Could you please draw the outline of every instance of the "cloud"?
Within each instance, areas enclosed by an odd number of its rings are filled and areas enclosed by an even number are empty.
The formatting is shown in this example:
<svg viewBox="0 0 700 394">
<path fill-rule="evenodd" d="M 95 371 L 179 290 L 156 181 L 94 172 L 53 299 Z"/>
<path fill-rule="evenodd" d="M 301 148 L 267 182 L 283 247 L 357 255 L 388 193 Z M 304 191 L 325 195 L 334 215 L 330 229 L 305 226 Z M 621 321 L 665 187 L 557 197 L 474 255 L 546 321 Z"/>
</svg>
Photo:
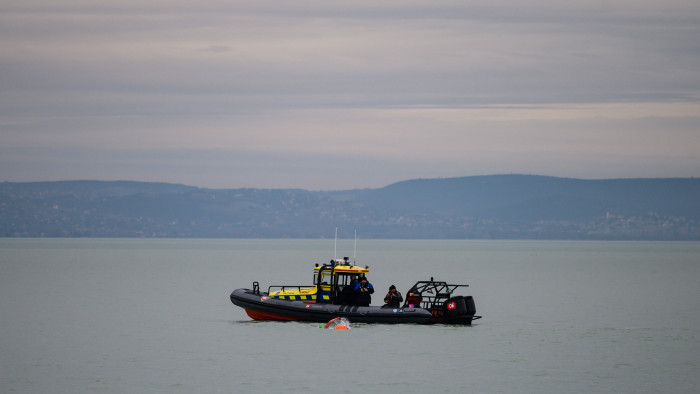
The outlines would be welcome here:
<svg viewBox="0 0 700 394">
<path fill-rule="evenodd" d="M 692 176 L 700 168 L 697 149 L 698 105 L 700 98 L 700 6 L 690 1 L 583 1 L 561 2 L 537 0 L 532 2 L 442 1 L 337 2 L 169 1 L 140 2 L 44 1 L 5 2 L 0 7 L 0 139 L 7 155 L 12 148 L 43 155 L 30 173 L 6 158 L 0 179 L 72 178 L 86 173 L 81 167 L 104 168 L 93 164 L 98 157 L 112 158 L 104 177 L 133 178 L 142 174 L 128 161 L 147 153 L 169 164 L 160 177 L 182 174 L 181 183 L 204 184 L 188 168 L 205 169 L 220 187 L 227 175 L 242 167 L 224 158 L 219 168 L 208 157 L 245 157 L 249 169 L 248 186 L 286 185 L 296 178 L 302 187 L 328 188 L 334 173 L 353 174 L 354 168 L 342 171 L 342 164 L 365 169 L 365 176 L 355 175 L 353 187 L 412 177 L 523 171 L 589 177 L 606 175 L 600 162 L 617 163 L 606 171 L 611 176 L 654 174 Z M 338 154 L 355 159 L 327 163 Z M 157 166 L 152 166 L 151 178 L 158 178 Z M 69 163 L 82 156 L 80 166 Z"/>
</svg>

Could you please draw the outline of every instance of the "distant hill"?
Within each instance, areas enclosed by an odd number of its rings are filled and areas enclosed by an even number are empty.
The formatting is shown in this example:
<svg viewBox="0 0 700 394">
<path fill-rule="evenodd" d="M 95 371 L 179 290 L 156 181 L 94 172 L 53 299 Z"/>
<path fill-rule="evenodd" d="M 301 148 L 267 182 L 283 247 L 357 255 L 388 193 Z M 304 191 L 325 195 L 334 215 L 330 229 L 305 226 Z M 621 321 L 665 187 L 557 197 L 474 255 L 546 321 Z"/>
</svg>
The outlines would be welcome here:
<svg viewBox="0 0 700 394">
<path fill-rule="evenodd" d="M 382 188 L 335 191 L 310 191 L 298 189 L 207 189 L 166 183 L 82 181 L 17 183 L 0 182 L 0 237 L 198 237 L 221 238 L 319 238 L 332 236 L 335 227 L 351 231 L 356 229 L 363 238 L 530 239 L 700 240 L 700 180 L 684 178 L 588 180 L 522 175 L 496 175 L 441 179 L 419 179 L 400 182 Z"/>
</svg>

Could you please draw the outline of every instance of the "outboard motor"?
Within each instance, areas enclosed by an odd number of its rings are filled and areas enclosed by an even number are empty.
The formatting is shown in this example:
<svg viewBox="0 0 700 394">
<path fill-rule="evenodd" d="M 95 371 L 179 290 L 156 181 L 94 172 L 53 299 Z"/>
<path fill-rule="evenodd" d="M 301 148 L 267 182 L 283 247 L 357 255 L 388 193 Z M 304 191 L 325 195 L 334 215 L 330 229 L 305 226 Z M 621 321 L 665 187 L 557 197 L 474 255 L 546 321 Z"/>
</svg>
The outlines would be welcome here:
<svg viewBox="0 0 700 394">
<path fill-rule="evenodd" d="M 467 314 L 472 316 L 476 314 L 475 302 L 472 296 L 464 296 L 464 300 L 466 304 L 467 312 Z"/>
<path fill-rule="evenodd" d="M 447 299 L 444 304 L 444 314 L 446 322 L 461 324 L 471 324 L 472 318 L 475 312 L 475 307 L 473 299 L 471 296 L 463 297 L 465 296 L 454 296 L 454 297 Z"/>
</svg>

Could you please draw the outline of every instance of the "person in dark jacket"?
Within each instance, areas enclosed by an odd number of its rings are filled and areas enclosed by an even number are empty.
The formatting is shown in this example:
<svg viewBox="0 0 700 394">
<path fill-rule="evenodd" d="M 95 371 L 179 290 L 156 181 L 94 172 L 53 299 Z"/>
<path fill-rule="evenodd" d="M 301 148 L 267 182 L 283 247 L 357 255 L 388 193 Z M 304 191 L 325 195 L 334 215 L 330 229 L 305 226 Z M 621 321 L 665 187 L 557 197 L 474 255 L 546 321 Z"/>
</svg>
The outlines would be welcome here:
<svg viewBox="0 0 700 394">
<path fill-rule="evenodd" d="M 420 307 L 421 301 L 422 303 L 422 298 L 421 293 L 416 290 L 418 289 L 413 288 L 408 292 L 407 296 L 406 305 L 404 306 L 413 307 Z"/>
<path fill-rule="evenodd" d="M 403 300 L 401 293 L 397 291 L 396 287 L 394 285 L 390 285 L 389 291 L 386 295 L 384 299 L 385 307 L 389 307 L 398 308 Z"/>
<path fill-rule="evenodd" d="M 369 306 L 371 302 L 371 296 L 374 292 L 373 286 L 364 276 L 359 280 L 361 281 L 355 285 L 354 291 L 356 295 L 355 303 L 359 306 Z"/>
<path fill-rule="evenodd" d="M 340 304 L 345 305 L 356 305 L 355 298 L 356 298 L 356 294 L 354 289 L 358 282 L 358 277 L 354 277 L 348 285 L 344 286 L 341 295 L 341 300 Z"/>
</svg>

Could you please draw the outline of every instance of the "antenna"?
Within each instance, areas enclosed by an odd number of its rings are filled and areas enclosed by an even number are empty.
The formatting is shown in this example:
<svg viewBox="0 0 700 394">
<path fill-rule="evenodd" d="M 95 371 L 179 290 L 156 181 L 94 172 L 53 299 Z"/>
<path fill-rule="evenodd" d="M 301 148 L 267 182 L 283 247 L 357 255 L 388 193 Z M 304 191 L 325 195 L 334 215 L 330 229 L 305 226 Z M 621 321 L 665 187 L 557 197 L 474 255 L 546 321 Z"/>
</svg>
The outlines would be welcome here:
<svg viewBox="0 0 700 394">
<path fill-rule="evenodd" d="M 353 265 L 356 261 L 357 249 L 357 232 L 355 229 L 355 237 L 354 250 Z"/>
<path fill-rule="evenodd" d="M 334 249 L 334 260 L 337 260 L 337 235 L 338 229 L 336 226 L 335 230 L 335 234 Z"/>
</svg>

